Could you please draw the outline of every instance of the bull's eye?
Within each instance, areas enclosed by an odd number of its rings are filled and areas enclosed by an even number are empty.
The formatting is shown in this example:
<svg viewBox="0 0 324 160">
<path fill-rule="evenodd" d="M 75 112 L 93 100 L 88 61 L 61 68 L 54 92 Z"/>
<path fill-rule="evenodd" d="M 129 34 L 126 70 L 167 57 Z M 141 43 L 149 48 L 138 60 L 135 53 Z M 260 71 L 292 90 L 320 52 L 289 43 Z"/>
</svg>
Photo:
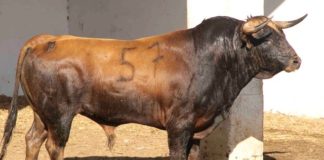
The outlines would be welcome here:
<svg viewBox="0 0 324 160">
<path fill-rule="evenodd" d="M 272 41 L 270 40 L 266 40 L 263 42 L 267 45 L 271 45 Z"/>
</svg>

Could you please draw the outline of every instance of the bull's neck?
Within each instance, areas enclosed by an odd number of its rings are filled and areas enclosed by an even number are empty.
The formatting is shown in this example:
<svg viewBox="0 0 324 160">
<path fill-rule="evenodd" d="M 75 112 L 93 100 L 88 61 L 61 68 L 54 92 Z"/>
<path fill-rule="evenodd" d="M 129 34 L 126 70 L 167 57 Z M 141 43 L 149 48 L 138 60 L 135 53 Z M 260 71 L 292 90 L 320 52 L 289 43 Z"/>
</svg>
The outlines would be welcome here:
<svg viewBox="0 0 324 160">
<path fill-rule="evenodd" d="M 203 95 L 207 94 L 210 95 L 208 103 L 210 105 L 228 109 L 232 104 L 240 92 L 252 79 L 259 71 L 259 61 L 257 51 L 256 49 L 248 50 L 244 47 L 242 45 L 239 35 L 238 27 L 234 27 L 232 31 L 225 31 L 230 34 L 219 34 L 211 40 L 211 37 L 202 37 L 194 40 L 200 40 L 195 42 L 196 54 L 198 58 L 200 69 L 198 72 L 200 74 L 200 78 L 203 83 L 201 88 L 203 93 L 201 94 Z"/>
</svg>

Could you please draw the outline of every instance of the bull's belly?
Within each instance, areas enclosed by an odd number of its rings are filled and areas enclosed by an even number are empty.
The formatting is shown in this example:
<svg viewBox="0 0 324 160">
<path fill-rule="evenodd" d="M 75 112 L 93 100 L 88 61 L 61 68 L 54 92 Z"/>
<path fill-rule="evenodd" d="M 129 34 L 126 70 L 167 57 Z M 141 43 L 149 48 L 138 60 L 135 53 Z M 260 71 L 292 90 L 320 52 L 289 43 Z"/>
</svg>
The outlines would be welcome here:
<svg viewBox="0 0 324 160">
<path fill-rule="evenodd" d="M 160 105 L 157 101 L 144 95 L 128 95 L 116 97 L 117 96 L 108 95 L 102 96 L 104 95 L 96 95 L 91 102 L 82 105 L 81 114 L 95 121 L 100 124 L 115 126 L 128 123 L 136 123 L 150 126 L 162 129 L 164 129 L 163 118 L 164 120 L 163 114 L 164 115 Z"/>
</svg>

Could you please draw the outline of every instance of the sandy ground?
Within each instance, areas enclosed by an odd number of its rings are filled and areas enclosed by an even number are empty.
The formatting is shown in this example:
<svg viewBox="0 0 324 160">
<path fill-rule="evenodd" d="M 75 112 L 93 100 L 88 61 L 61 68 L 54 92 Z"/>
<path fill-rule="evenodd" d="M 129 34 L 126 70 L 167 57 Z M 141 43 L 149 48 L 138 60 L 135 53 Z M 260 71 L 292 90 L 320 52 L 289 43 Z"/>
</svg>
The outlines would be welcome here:
<svg viewBox="0 0 324 160">
<path fill-rule="evenodd" d="M 134 157 L 166 157 L 168 154 L 166 136 L 166 132 L 153 128 L 140 125 L 130 124 L 121 126 L 116 129 L 116 134 L 117 136 L 116 143 L 112 151 L 109 150 L 107 146 L 107 140 L 104 132 L 100 126 L 87 118 L 78 115 L 73 122 L 69 140 L 65 150 L 65 156 L 67 160 L 130 160 L 137 159 Z M 33 116 L 32 110 L 28 107 L 19 111 L 17 123 L 6 157 L 9 160 L 17 160 L 24 159 L 25 155 L 25 143 L 24 136 L 32 124 Z M 49 159 L 46 149 L 43 144 L 39 157 L 40 160 L 45 160 Z M 7 110 L 0 110 L 0 122 L 5 122 L 7 115 Z M 3 133 L 3 123 L 0 124 L 0 132 L 1 138 Z M 163 158 L 154 158 L 154 160 L 163 160 Z M 151 158 L 146 158 L 142 160 L 148 160 Z"/>
<path fill-rule="evenodd" d="M 324 119 L 314 119 L 302 117 L 289 116 L 281 114 L 277 114 L 265 113 L 264 129 L 264 133 L 265 155 L 270 156 L 268 160 L 274 159 L 283 160 L 324 160 Z"/>
<path fill-rule="evenodd" d="M 154 128 L 133 124 L 124 125 L 117 128 L 116 132 L 117 136 L 116 144 L 111 152 L 107 147 L 107 141 L 104 133 L 100 126 L 85 117 L 78 116 L 74 119 L 70 137 L 65 152 L 65 156 L 67 160 L 166 160 L 168 153 L 166 137 L 166 132 Z M 281 114 L 265 113 L 265 131 L 264 135 L 265 149 L 265 159 L 270 160 L 276 159 L 281 160 L 319 160 L 324 158 L 324 119 L 313 119 L 289 116 Z M 17 124 L 12 141 L 9 147 L 6 159 L 11 160 L 17 160 L 24 159 L 25 153 L 25 145 L 24 136 L 31 125 L 33 117 L 32 112 L 30 108 L 25 108 L 19 111 Z M 7 110 L 0 110 L 0 135 L 2 138 L 3 128 L 3 124 L 7 116 Z M 43 146 L 38 159 L 42 160 L 49 159 L 45 147 Z"/>
</svg>

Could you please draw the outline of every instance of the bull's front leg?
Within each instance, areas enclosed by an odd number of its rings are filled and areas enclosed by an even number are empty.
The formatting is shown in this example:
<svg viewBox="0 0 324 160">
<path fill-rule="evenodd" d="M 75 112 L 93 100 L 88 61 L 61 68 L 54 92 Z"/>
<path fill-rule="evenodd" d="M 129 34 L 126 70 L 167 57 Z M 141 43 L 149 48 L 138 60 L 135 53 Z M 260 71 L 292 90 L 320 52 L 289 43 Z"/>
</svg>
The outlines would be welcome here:
<svg viewBox="0 0 324 160">
<path fill-rule="evenodd" d="M 188 160 L 201 160 L 200 149 L 200 140 L 198 139 L 191 139 L 189 142 L 188 148 L 187 149 L 189 153 Z"/>
<path fill-rule="evenodd" d="M 180 130 L 176 131 L 168 130 L 168 142 L 169 148 L 170 160 L 187 160 L 188 154 L 187 147 L 190 139 L 192 135 L 191 131 L 185 130 Z"/>
<path fill-rule="evenodd" d="M 168 135 L 168 142 L 169 150 L 170 160 L 187 160 L 189 152 L 188 148 L 192 148 L 190 147 L 189 146 L 189 141 L 192 139 L 193 135 L 194 128 L 193 121 L 190 117 L 189 119 L 187 118 L 192 116 L 187 114 L 185 118 L 180 118 L 178 117 L 168 122 L 166 127 Z"/>
</svg>

